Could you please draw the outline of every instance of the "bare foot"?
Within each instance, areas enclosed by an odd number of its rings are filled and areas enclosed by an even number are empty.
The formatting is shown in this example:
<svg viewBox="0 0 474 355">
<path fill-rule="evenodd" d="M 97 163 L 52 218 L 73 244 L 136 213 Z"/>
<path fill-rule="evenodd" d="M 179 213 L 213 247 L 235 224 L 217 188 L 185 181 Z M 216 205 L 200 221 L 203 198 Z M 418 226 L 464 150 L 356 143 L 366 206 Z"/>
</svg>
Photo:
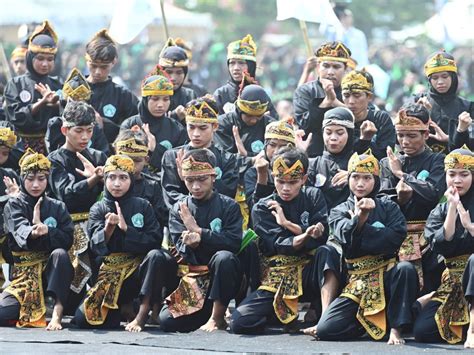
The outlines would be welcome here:
<svg viewBox="0 0 474 355">
<path fill-rule="evenodd" d="M 124 304 L 120 306 L 120 309 L 122 317 L 128 322 L 132 322 L 135 318 L 136 314 L 134 311 L 132 302 L 127 304 Z"/>
<path fill-rule="evenodd" d="M 223 319 L 217 319 L 217 320 L 211 317 L 207 322 L 207 323 L 200 327 L 200 330 L 211 332 L 217 330 L 226 330 L 228 325 L 226 321 Z"/>
<path fill-rule="evenodd" d="M 63 308 L 62 304 L 56 303 L 53 309 L 52 318 L 48 325 L 47 324 L 46 330 L 51 331 L 53 331 L 62 330 L 63 328 L 61 323 L 63 314 Z"/>
<path fill-rule="evenodd" d="M 138 320 L 138 317 L 131 322 L 126 325 L 125 330 L 131 332 L 140 332 L 144 329 L 145 325 L 145 322 Z"/>
<path fill-rule="evenodd" d="M 473 330 L 470 326 L 467 333 L 467 338 L 464 344 L 464 348 L 469 348 L 474 349 L 474 328 Z"/>
<path fill-rule="evenodd" d="M 314 337 L 317 338 L 317 325 L 314 325 L 316 326 L 306 328 L 301 330 L 301 332 L 305 334 L 305 335 L 309 335 Z"/>
<path fill-rule="evenodd" d="M 417 299 L 417 302 L 420 303 L 422 309 L 423 308 L 424 308 L 426 304 L 430 301 L 432 297 L 435 292 L 435 291 L 432 292 L 422 296 Z"/>
<path fill-rule="evenodd" d="M 390 345 L 400 345 L 405 344 L 405 340 L 402 338 L 400 330 L 395 328 L 392 328 L 390 332 L 390 336 L 388 341 L 387 344 Z"/>
</svg>

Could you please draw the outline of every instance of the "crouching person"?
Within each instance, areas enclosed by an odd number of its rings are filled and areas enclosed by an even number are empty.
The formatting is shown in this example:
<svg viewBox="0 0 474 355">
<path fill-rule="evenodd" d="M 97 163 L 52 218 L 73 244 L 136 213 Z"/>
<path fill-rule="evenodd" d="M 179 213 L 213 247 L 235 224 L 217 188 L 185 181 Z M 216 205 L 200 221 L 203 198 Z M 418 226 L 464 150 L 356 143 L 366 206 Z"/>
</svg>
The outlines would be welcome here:
<svg viewBox="0 0 474 355">
<path fill-rule="evenodd" d="M 236 254 L 239 250 L 242 240 L 242 218 L 238 204 L 234 200 L 215 191 L 214 186 L 216 178 L 216 157 L 209 149 L 197 149 L 186 152 L 181 167 L 182 175 L 190 195 L 177 202 L 170 211 L 169 227 L 174 247 L 174 254 L 178 261 L 181 279 L 178 287 L 169 297 L 159 316 L 161 329 L 168 332 L 189 332 L 200 328 L 207 331 L 228 328 L 224 317 L 228 304 L 238 294 L 242 281 L 242 267 Z"/>
<path fill-rule="evenodd" d="M 98 327 L 103 328 L 119 328 L 122 314 L 129 322 L 125 329 L 132 332 L 139 332 L 143 329 L 148 318 L 148 314 L 152 305 L 161 303 L 162 290 L 166 282 L 166 275 L 176 273 L 176 265 L 171 257 L 160 249 L 162 241 L 162 232 L 152 207 L 149 202 L 141 198 L 133 196 L 133 180 L 134 164 L 131 158 L 121 155 L 114 155 L 108 158 L 104 167 L 105 186 L 103 199 L 92 206 L 89 217 L 88 231 L 91 241 L 90 247 L 93 253 L 102 258 L 97 281 L 88 292 L 83 303 L 76 312 L 73 322 L 80 328 Z M 137 315 L 133 314 L 132 300 L 138 296 L 141 304 Z"/>
<path fill-rule="evenodd" d="M 51 163 L 44 155 L 36 153 L 29 148 L 20 161 L 21 181 L 20 193 L 14 198 L 10 198 L 4 209 L 5 228 L 8 234 L 8 244 L 13 256 L 14 262 L 13 280 L 0 296 L 0 325 L 15 325 L 19 327 L 44 327 L 48 330 L 58 330 L 62 329 L 63 306 L 66 302 L 73 275 L 73 269 L 67 251 L 72 245 L 74 226 L 64 203 L 46 196 L 45 191 L 47 187 Z M 54 304 L 52 319 L 46 327 L 46 296 L 52 297 Z"/>
</svg>

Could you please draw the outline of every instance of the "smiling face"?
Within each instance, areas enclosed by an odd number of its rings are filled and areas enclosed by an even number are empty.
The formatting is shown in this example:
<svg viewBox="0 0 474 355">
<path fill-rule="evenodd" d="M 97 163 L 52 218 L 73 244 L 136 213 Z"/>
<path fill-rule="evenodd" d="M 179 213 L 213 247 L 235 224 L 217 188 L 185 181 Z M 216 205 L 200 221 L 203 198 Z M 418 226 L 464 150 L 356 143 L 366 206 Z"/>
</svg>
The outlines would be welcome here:
<svg viewBox="0 0 474 355">
<path fill-rule="evenodd" d="M 111 171 L 107 173 L 105 181 L 106 187 L 110 194 L 115 198 L 119 198 L 123 196 L 127 193 L 129 189 L 131 184 L 131 180 L 129 174 L 119 170 Z"/>
<path fill-rule="evenodd" d="M 459 196 L 464 196 L 469 190 L 472 184 L 472 180 L 473 180 L 471 171 L 466 169 L 449 169 L 446 173 L 446 180 L 447 186 L 451 186 L 456 188 L 458 192 Z"/>
<path fill-rule="evenodd" d="M 24 186 L 27 193 L 33 197 L 40 197 L 44 192 L 47 186 L 48 179 L 48 175 L 44 173 L 39 172 L 37 173 L 29 173 L 25 176 L 24 181 Z"/>
<path fill-rule="evenodd" d="M 349 187 L 352 193 L 359 199 L 363 198 L 370 194 L 373 190 L 375 185 L 375 179 L 373 175 L 369 173 L 358 173 L 354 172 L 350 174 L 349 181 Z"/>
</svg>

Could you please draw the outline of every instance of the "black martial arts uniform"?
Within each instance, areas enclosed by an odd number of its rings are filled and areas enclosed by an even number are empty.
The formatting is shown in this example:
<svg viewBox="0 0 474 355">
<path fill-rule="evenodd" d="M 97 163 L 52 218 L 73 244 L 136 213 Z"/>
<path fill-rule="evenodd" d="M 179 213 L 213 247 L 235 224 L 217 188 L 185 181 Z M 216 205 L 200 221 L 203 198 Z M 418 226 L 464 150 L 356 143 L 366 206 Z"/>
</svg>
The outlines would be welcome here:
<svg viewBox="0 0 474 355">
<path fill-rule="evenodd" d="M 146 174 L 142 172 L 140 178 L 134 180 L 133 188 L 133 192 L 134 196 L 143 198 L 149 202 L 153 208 L 156 217 L 161 226 L 168 226 L 168 210 L 164 202 L 162 189 L 160 181 L 156 178 L 150 175 Z"/>
</svg>

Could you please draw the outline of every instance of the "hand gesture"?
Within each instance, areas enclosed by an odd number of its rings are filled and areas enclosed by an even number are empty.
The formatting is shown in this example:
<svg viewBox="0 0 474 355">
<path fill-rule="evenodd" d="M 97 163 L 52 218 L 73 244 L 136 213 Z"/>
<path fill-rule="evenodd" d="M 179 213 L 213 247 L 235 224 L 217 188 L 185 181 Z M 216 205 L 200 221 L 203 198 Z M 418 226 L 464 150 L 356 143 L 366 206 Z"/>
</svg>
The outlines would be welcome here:
<svg viewBox="0 0 474 355">
<path fill-rule="evenodd" d="M 447 199 L 447 202 L 455 207 L 460 203 L 460 197 L 457 190 L 454 186 L 449 186 L 446 191 L 444 195 Z"/>
<path fill-rule="evenodd" d="M 268 202 L 267 206 L 272 210 L 272 214 L 276 219 L 277 224 L 283 227 L 285 227 L 287 220 L 282 208 L 278 202 L 273 200 Z"/>
<path fill-rule="evenodd" d="M 305 141 L 303 138 L 305 134 L 304 130 L 296 130 L 295 133 L 295 140 L 296 140 L 295 144 L 296 148 L 300 149 L 305 152 L 306 152 L 312 140 L 313 133 L 309 133 Z"/>
<path fill-rule="evenodd" d="M 422 96 L 417 102 L 417 104 L 421 104 L 422 105 L 429 111 L 431 111 L 432 107 L 431 103 L 429 101 L 427 96 Z"/>
<path fill-rule="evenodd" d="M 114 226 L 118 225 L 119 221 L 119 217 L 117 214 L 110 212 L 108 212 L 105 216 L 105 224 L 110 226 Z"/>
<path fill-rule="evenodd" d="M 403 175 L 402 166 L 401 161 L 397 158 L 392 149 L 389 145 L 387 148 L 387 155 L 389 166 L 390 171 L 391 169 L 392 174 L 399 178 L 400 179 Z"/>
<path fill-rule="evenodd" d="M 362 214 L 368 215 L 370 211 L 374 209 L 375 207 L 375 202 L 373 199 L 369 198 L 362 198 L 361 200 L 357 201 L 357 208 L 359 216 L 364 215 Z"/>
<path fill-rule="evenodd" d="M 345 186 L 348 182 L 348 175 L 349 177 L 348 171 L 338 169 L 338 171 L 333 177 L 331 180 L 331 184 L 336 187 L 338 187 Z"/>
<path fill-rule="evenodd" d="M 177 155 L 175 160 L 176 162 L 177 170 L 179 178 L 183 181 L 184 181 L 184 178 L 182 174 L 182 165 L 184 154 L 184 149 L 182 148 L 177 151 Z"/>
<path fill-rule="evenodd" d="M 360 139 L 363 140 L 367 140 L 367 141 L 371 140 L 376 133 L 377 133 L 377 129 L 375 125 L 372 121 L 366 120 L 361 124 L 360 131 Z"/>
<path fill-rule="evenodd" d="M 148 149 L 151 153 L 152 152 L 155 150 L 156 146 L 156 139 L 154 135 L 151 132 L 149 128 L 149 124 L 147 123 L 146 122 L 143 126 L 143 129 L 148 139 Z"/>
<path fill-rule="evenodd" d="M 332 103 L 337 100 L 337 98 L 334 87 L 334 83 L 333 81 L 328 79 L 320 78 L 319 81 L 320 81 L 325 92 L 326 100 L 327 98 L 328 103 Z"/>
<path fill-rule="evenodd" d="M 42 236 L 47 235 L 49 230 L 47 225 L 43 224 L 44 223 L 41 223 L 33 225 L 31 235 L 33 239 L 36 239 Z"/>
<path fill-rule="evenodd" d="M 430 127 L 434 129 L 435 133 L 435 134 L 430 133 L 429 136 L 431 138 L 436 140 L 440 142 L 447 142 L 449 141 L 449 137 L 439 126 L 436 122 L 430 120 L 429 125 Z"/>
<path fill-rule="evenodd" d="M 472 231 L 473 227 L 474 227 L 471 219 L 469 210 L 466 210 L 463 205 L 461 201 L 457 204 L 457 210 L 459 214 L 460 220 L 463 227 L 470 233 L 472 233 Z"/>
<path fill-rule="evenodd" d="M 317 66 L 318 61 L 316 56 L 312 56 L 308 58 L 304 66 L 304 70 L 309 73 L 311 71 L 315 70 Z"/>
<path fill-rule="evenodd" d="M 5 186 L 6 186 L 5 193 L 11 197 L 18 197 L 19 193 L 20 195 L 20 190 L 18 185 L 15 179 L 11 179 L 10 177 L 6 176 L 3 179 Z"/>
<path fill-rule="evenodd" d="M 95 118 L 97 125 L 98 123 L 99 128 L 103 129 L 104 125 L 104 118 L 95 110 L 94 109 L 95 114 Z"/>
<path fill-rule="evenodd" d="M 318 222 L 318 223 L 307 228 L 306 232 L 311 238 L 316 239 L 320 238 L 323 235 L 324 231 L 324 225 L 320 222 Z"/>
<path fill-rule="evenodd" d="M 232 128 L 232 132 L 234 137 L 235 142 L 238 153 L 239 154 L 242 156 L 246 156 L 248 155 L 247 151 L 244 146 L 244 145 L 240 136 L 238 127 L 234 125 Z"/>
<path fill-rule="evenodd" d="M 255 158 L 254 166 L 256 169 L 258 173 L 266 173 L 268 169 L 269 165 L 269 163 L 267 159 L 265 158 L 263 154 L 259 153 Z"/>
<path fill-rule="evenodd" d="M 403 177 L 399 180 L 399 181 L 396 187 L 397 196 L 399 204 L 402 205 L 406 204 L 412 197 L 413 193 L 413 189 L 408 185 L 405 183 Z"/>
<path fill-rule="evenodd" d="M 189 232 L 194 232 L 199 233 L 201 232 L 201 228 L 197 225 L 197 223 L 195 219 L 191 213 L 186 203 L 182 202 L 180 204 L 180 208 L 179 213 L 184 225 Z"/>
<path fill-rule="evenodd" d="M 460 132 L 464 132 L 468 130 L 472 123 L 472 119 L 469 113 L 465 111 L 458 115 L 458 122 L 457 131 Z"/>
<path fill-rule="evenodd" d="M 32 224 L 34 225 L 41 224 L 41 220 L 40 211 L 41 205 L 43 198 L 44 197 L 40 197 L 34 207 L 33 212 Z"/>
<path fill-rule="evenodd" d="M 115 201 L 116 211 L 117 209 L 118 223 L 118 227 L 124 232 L 126 232 L 128 228 L 127 224 L 124 218 L 119 204 L 118 201 Z"/>
<path fill-rule="evenodd" d="M 97 171 L 93 164 L 82 155 L 81 153 L 77 152 L 76 154 L 82 163 L 84 167 L 84 171 L 76 168 L 76 172 L 87 178 L 91 177 L 100 171 Z"/>
<path fill-rule="evenodd" d="M 181 105 L 178 106 L 174 109 L 176 110 L 174 110 L 180 121 L 184 121 L 186 116 L 186 109 Z"/>
<path fill-rule="evenodd" d="M 59 96 L 53 91 L 51 89 L 48 84 L 38 83 L 39 84 L 35 84 L 35 90 L 36 90 L 41 94 L 42 98 L 41 100 L 47 103 L 48 104 L 54 104 L 59 101 Z"/>
<path fill-rule="evenodd" d="M 198 233 L 194 232 L 184 231 L 182 234 L 182 239 L 184 244 L 192 248 L 193 249 L 197 248 L 199 246 L 201 239 L 201 235 Z"/>
</svg>

